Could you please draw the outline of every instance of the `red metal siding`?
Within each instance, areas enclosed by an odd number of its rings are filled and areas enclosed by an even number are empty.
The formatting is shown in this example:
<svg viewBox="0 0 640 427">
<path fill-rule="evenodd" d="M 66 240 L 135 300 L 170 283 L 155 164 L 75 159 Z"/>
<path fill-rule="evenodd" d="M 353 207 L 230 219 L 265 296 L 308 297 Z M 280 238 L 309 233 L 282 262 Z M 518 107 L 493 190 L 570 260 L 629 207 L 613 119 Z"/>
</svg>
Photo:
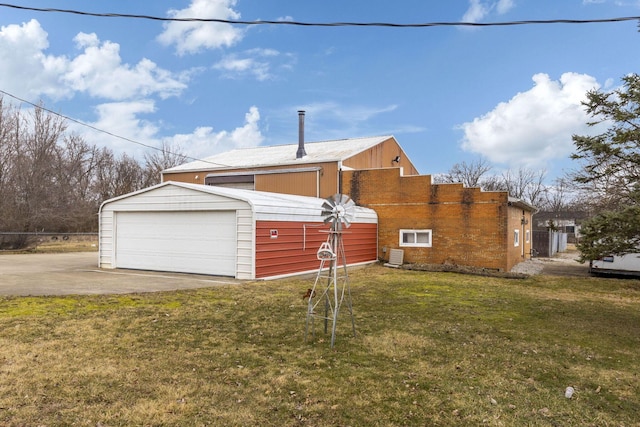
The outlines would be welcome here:
<svg viewBox="0 0 640 427">
<path fill-rule="evenodd" d="M 328 226 L 320 223 L 314 223 L 279 221 L 256 221 L 256 278 L 262 278 L 313 270 L 319 268 L 319 262 L 316 256 L 317 251 L 320 246 L 327 238 L 327 233 L 319 230 L 329 230 Z M 348 264 L 377 261 L 377 224 L 361 223 L 353 223 L 343 235 L 346 258 Z M 277 238 L 272 238 L 273 230 L 277 230 Z"/>
</svg>

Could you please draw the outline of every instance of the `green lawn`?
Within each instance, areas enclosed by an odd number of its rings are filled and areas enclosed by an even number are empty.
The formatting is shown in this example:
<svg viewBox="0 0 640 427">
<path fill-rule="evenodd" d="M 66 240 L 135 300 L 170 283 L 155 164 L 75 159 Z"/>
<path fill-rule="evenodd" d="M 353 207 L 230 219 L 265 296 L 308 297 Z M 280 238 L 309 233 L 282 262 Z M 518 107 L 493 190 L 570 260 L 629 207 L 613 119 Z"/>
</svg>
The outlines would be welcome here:
<svg viewBox="0 0 640 427">
<path fill-rule="evenodd" d="M 190 291 L 120 296 L 0 298 L 0 425 L 15 426 L 321 426 L 506 425 L 549 426 L 560 425 L 603 426 L 640 426 L 640 362 L 640 281 L 593 278 L 536 277 L 524 280 L 503 279 L 448 273 L 413 272 L 373 266 L 350 272 L 357 335 L 354 339 L 346 310 L 342 310 L 334 349 L 330 348 L 330 337 L 317 327 L 315 339 L 304 341 L 306 303 L 301 298 L 314 279 L 290 279 Z M 567 385 L 576 388 L 572 400 L 563 397 Z"/>
</svg>

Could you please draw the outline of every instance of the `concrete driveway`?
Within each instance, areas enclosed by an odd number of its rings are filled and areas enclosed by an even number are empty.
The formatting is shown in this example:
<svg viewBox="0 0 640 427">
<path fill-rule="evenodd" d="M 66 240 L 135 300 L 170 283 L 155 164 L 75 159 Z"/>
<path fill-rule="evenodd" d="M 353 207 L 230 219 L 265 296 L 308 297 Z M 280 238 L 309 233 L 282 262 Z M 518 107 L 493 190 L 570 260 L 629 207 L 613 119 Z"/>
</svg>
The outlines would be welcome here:
<svg viewBox="0 0 640 427">
<path fill-rule="evenodd" d="M 98 252 L 82 252 L 78 253 L 44 254 L 0 254 L 0 295 L 26 296 L 31 295 L 109 294 L 117 294 L 166 291 L 210 287 L 243 282 L 232 278 L 172 273 L 139 271 L 133 270 L 107 270 L 97 268 Z"/>
</svg>

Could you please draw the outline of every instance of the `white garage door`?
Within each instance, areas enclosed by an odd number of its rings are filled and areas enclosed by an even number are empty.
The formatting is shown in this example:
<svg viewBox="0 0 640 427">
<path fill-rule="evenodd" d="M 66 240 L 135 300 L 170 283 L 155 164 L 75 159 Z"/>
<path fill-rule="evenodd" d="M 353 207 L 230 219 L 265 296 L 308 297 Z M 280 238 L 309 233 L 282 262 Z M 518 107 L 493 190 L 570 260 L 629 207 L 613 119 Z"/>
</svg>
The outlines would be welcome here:
<svg viewBox="0 0 640 427">
<path fill-rule="evenodd" d="M 236 211 L 183 212 L 116 212 L 116 268 L 124 268 L 232 276 L 236 275 Z"/>
</svg>

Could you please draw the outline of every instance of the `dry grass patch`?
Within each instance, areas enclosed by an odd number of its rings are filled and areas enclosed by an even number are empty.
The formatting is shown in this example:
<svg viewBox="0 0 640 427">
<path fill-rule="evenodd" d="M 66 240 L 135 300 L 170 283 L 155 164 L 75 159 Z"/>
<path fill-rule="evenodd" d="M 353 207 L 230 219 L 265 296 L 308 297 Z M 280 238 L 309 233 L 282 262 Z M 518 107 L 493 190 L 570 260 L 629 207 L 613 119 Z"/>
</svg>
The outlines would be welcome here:
<svg viewBox="0 0 640 427">
<path fill-rule="evenodd" d="M 3 250 L 2 253 L 55 253 L 78 252 L 94 252 L 98 251 L 98 235 L 97 234 L 82 234 L 78 235 L 72 234 L 67 235 L 63 234 L 55 235 L 38 236 L 30 238 L 30 242 L 24 249 L 12 250 Z"/>
<path fill-rule="evenodd" d="M 535 278 L 520 280 L 396 270 L 376 266 L 352 271 L 351 281 L 357 336 L 351 337 L 351 325 L 345 312 L 339 324 L 335 349 L 330 349 L 328 337 L 316 326 L 316 338 L 304 343 L 306 305 L 301 296 L 309 286 L 309 279 L 292 279 L 197 290 L 140 295 L 21 298 L 0 299 L 0 425 L 156 426 L 213 425 L 315 426 L 494 425 L 635 425 L 640 412 L 637 350 L 640 343 L 640 282 L 601 279 Z M 570 385 L 577 389 L 573 399 L 564 398 L 564 388 Z"/>
<path fill-rule="evenodd" d="M 70 236 L 67 241 L 64 238 L 55 240 L 47 239 L 40 243 L 36 248 L 36 252 L 41 253 L 79 252 L 91 252 L 98 251 L 98 236 L 97 235 L 86 235 Z"/>
</svg>

